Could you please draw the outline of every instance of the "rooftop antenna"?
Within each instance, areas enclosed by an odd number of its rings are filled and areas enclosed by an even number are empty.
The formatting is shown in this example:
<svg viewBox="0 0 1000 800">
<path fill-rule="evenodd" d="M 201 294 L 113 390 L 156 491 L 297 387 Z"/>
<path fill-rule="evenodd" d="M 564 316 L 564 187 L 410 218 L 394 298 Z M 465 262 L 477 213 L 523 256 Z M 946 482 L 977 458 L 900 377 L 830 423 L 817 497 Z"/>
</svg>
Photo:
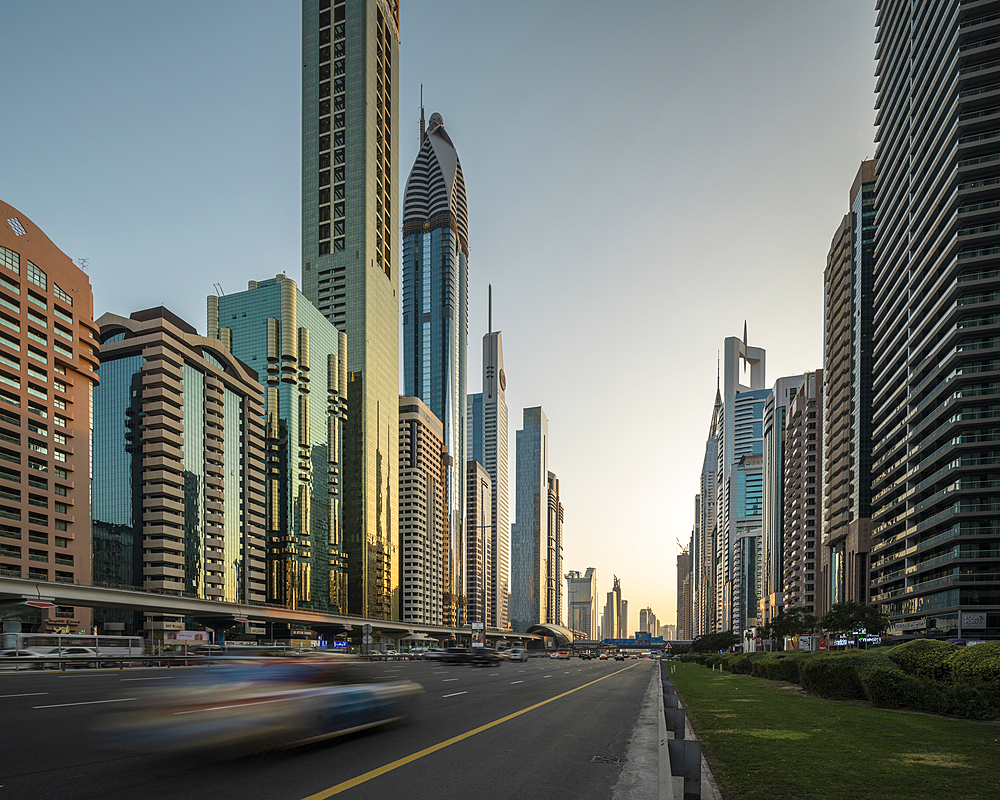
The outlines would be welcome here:
<svg viewBox="0 0 1000 800">
<path fill-rule="evenodd" d="M 85 258 L 78 258 L 76 261 L 79 267 L 83 270 L 87 270 L 89 263 L 89 259 Z"/>
<path fill-rule="evenodd" d="M 492 362 L 492 346 L 493 342 L 492 337 L 492 285 L 489 283 L 488 317 L 488 325 L 489 329 L 488 340 L 488 360 L 487 371 L 488 399 L 492 399 L 492 393 L 494 372 L 494 368 Z"/>
<path fill-rule="evenodd" d="M 220 283 L 214 283 L 213 286 L 219 296 L 224 296 L 225 294 L 222 287 Z"/>
<path fill-rule="evenodd" d="M 422 83 L 420 86 L 420 145 L 422 146 L 426 137 L 425 128 L 424 109 L 422 95 Z"/>
<path fill-rule="evenodd" d="M 748 343 L 747 326 L 747 322 L 745 318 L 743 340 L 743 351 L 741 357 L 743 362 L 745 368 L 747 364 L 747 351 Z"/>
</svg>

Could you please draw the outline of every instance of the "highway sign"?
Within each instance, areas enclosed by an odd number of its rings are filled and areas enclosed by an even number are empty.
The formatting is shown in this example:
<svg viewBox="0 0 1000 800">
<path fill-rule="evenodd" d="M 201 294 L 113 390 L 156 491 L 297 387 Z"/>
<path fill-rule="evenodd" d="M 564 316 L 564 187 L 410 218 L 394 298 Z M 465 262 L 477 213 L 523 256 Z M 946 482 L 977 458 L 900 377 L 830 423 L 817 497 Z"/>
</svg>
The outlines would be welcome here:
<svg viewBox="0 0 1000 800">
<path fill-rule="evenodd" d="M 367 623 L 362 626 L 362 630 L 365 635 L 370 634 L 372 631 L 372 627 L 371 625 Z"/>
<path fill-rule="evenodd" d="M 373 637 L 367 634 L 363 636 L 363 643 L 366 644 L 372 644 L 373 642 Z"/>
</svg>

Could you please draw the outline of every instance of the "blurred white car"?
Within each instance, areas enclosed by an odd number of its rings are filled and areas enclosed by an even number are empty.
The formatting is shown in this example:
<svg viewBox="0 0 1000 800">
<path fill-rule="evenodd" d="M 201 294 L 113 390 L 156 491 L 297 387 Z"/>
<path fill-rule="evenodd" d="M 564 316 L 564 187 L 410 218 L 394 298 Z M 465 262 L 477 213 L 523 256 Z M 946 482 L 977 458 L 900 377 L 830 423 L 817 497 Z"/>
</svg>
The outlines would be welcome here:
<svg viewBox="0 0 1000 800">
<path fill-rule="evenodd" d="M 0 651 L 0 669 L 9 670 L 41 669 L 55 666 L 55 662 L 45 662 L 45 654 L 35 650 L 22 648 L 18 650 L 14 649 Z M 11 659 L 19 659 L 14 661 Z"/>
<path fill-rule="evenodd" d="M 510 661 L 519 661 L 517 662 L 527 661 L 529 657 L 527 651 L 523 648 L 516 647 L 510 649 L 508 652 Z"/>
</svg>

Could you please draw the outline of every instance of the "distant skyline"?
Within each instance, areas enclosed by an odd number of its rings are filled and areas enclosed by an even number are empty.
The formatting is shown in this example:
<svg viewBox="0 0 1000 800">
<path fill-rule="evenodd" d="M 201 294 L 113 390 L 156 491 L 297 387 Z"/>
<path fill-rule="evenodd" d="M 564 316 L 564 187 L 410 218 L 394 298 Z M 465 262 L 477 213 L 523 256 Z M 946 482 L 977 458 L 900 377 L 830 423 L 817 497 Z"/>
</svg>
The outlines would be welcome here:
<svg viewBox="0 0 1000 800">
<path fill-rule="evenodd" d="M 615 573 L 633 609 L 627 629 L 637 629 L 639 609 L 649 605 L 664 624 L 675 622 L 676 538 L 687 543 L 715 392 L 716 355 L 727 336 L 741 336 L 746 319 L 750 344 L 768 350 L 767 382 L 822 367 L 822 279 L 826 256 L 860 162 L 873 154 L 874 9 L 846 0 L 816 3 L 733 0 L 686 3 L 640 0 L 612 8 L 605 3 L 513 0 L 502 4 L 401 0 L 399 164 L 406 171 L 418 151 L 420 84 L 427 114 L 439 112 L 457 143 L 469 192 L 469 338 L 478 343 L 487 330 L 487 283 L 494 286 L 494 329 L 503 331 L 510 418 L 519 421 L 523 407 L 543 405 L 551 423 L 550 469 L 559 475 L 565 518 L 564 571 L 597 567 L 603 599 Z M 29 217 L 70 257 L 87 259 L 97 315 L 165 305 L 204 333 L 205 296 L 217 282 L 229 293 L 284 271 L 300 285 L 301 5 L 297 0 L 142 4 L 111 0 L 52 0 L 13 7 L 4 14 L 5 162 L 0 197 Z M 481 375 L 479 347 L 472 347 L 466 374 Z"/>
</svg>

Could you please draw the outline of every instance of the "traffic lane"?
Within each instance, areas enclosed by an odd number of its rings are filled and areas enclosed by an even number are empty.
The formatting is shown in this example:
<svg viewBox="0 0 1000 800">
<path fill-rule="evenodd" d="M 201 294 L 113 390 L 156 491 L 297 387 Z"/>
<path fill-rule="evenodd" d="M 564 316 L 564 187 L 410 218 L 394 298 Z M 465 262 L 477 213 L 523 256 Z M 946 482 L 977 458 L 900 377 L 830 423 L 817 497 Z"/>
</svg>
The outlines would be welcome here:
<svg viewBox="0 0 1000 800">
<path fill-rule="evenodd" d="M 327 796 L 368 797 L 507 798 L 513 796 L 557 798 L 611 798 L 650 679 L 650 669 L 631 666 L 614 671 L 605 670 L 570 689 L 552 692 L 553 684 L 538 684 L 537 694 L 545 697 L 544 701 L 528 702 L 507 719 L 497 714 L 481 731 L 469 726 L 455 741 L 439 749 L 422 747 L 416 760 L 396 766 L 385 757 L 379 768 L 391 767 L 387 773 L 375 768 L 344 783 L 336 784 L 307 796 L 308 800 L 319 800 Z M 461 706 L 461 715 L 471 722 L 481 704 L 471 700 Z M 594 755 L 606 760 L 593 762 Z"/>
<path fill-rule="evenodd" d="M 73 797 L 81 788 L 71 784 L 75 776 L 103 771 L 121 773 L 139 770 L 136 756 L 108 749 L 96 734 L 109 714 L 135 702 L 129 699 L 139 696 L 135 689 L 155 678 L 183 681 L 184 670 L 83 670 L 64 673 L 44 671 L 3 676 L 0 680 L 0 750 L 4 755 L 0 763 L 0 799 L 38 797 Z"/>
<path fill-rule="evenodd" d="M 440 707 L 430 703 L 410 724 L 349 737 L 279 755 L 212 765 L 196 760 L 131 753 L 124 747 L 114 755 L 97 746 L 86 725 L 72 720 L 53 725 L 53 719 L 34 716 L 26 741 L 35 743 L 25 748 L 23 763 L 29 770 L 17 781 L 5 781 L 4 797 L 185 797 L 240 798 L 266 790 L 268 797 L 297 799 L 303 794 L 298 787 L 306 783 L 328 785 L 330 781 L 363 773 L 465 731 L 558 692 L 554 681 L 578 685 L 620 666 L 598 661 L 596 673 L 583 662 L 575 671 L 567 661 L 559 665 L 570 668 L 554 671 L 552 663 L 531 663 L 515 671 L 516 678 L 501 667 L 492 671 L 460 667 L 445 671 L 414 664 L 405 677 L 442 679 L 443 672 L 457 676 L 466 693 L 449 700 L 442 698 Z M 122 683 L 112 674 L 94 681 L 90 691 L 114 692 Z M 70 707 L 93 723 L 104 714 L 102 705 Z M 175 778 L 180 769 L 187 778 L 179 785 Z M 70 688 L 81 692 L 85 685 L 81 681 Z M 49 684 L 58 676 L 48 675 Z"/>
<path fill-rule="evenodd" d="M 131 782 L 119 784 L 106 778 L 98 791 L 77 796 L 113 800 L 137 797 L 177 800 L 203 797 L 215 800 L 244 800 L 248 796 L 262 796 L 279 800 L 298 800 L 407 757 L 510 714 L 601 678 L 608 678 L 595 686 L 617 680 L 613 670 L 603 669 L 592 675 L 565 676 L 566 685 L 557 686 L 543 676 L 549 672 L 539 669 L 532 679 L 516 685 L 495 682 L 478 684 L 481 688 L 436 707 L 431 704 L 407 722 L 285 752 L 268 754 L 217 764 L 177 758 L 149 759 Z M 442 797 L 432 779 L 426 796 L 404 788 L 429 768 L 420 760 L 406 767 L 404 779 L 389 793 L 370 794 L 375 781 L 351 790 L 354 797 Z M 522 769 L 521 760 L 533 757 L 529 751 L 521 749 L 514 758 L 498 752 L 494 772 L 502 782 L 505 775 Z M 566 698 L 561 698 L 514 719 L 542 717 Z M 565 723 L 548 730 L 543 740 L 551 744 L 564 733 Z M 648 670 L 628 670 L 647 674 L 637 682 L 644 687 L 648 682 Z M 470 682 L 477 680 L 474 670 L 462 676 Z M 592 742 L 590 747 L 609 747 L 608 741 Z M 176 781 L 177 770 L 184 770 L 184 781 Z M 586 713 L 586 705 L 577 708 L 579 714 Z M 567 697 L 594 689 L 590 686 Z M 457 790 L 453 797 L 468 796 Z M 613 704 L 620 714 L 622 703 Z M 595 695 L 608 691 L 607 686 Z"/>
</svg>

